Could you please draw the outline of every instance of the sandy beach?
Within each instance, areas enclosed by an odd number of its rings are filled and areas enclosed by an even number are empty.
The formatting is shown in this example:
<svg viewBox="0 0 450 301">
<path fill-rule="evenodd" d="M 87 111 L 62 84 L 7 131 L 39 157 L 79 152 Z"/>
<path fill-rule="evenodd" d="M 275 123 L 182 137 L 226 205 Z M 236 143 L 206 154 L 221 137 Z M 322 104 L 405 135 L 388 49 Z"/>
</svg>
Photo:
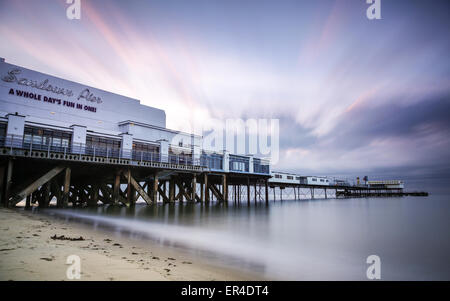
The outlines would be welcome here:
<svg viewBox="0 0 450 301">
<path fill-rule="evenodd" d="M 67 281 L 66 272 L 69 266 L 66 262 L 68 256 L 73 255 L 79 256 L 81 260 L 81 280 L 88 281 L 94 280 L 127 281 L 132 280 L 155 281 L 188 280 L 262 280 L 260 276 L 247 274 L 235 270 L 205 262 L 194 256 L 190 256 L 172 248 L 158 245 L 149 241 L 140 244 L 125 237 L 119 237 L 106 231 L 98 231 L 73 222 L 68 222 L 43 215 L 17 209 L 13 210 L 0 208 L 0 281 L 43 280 Z"/>
</svg>

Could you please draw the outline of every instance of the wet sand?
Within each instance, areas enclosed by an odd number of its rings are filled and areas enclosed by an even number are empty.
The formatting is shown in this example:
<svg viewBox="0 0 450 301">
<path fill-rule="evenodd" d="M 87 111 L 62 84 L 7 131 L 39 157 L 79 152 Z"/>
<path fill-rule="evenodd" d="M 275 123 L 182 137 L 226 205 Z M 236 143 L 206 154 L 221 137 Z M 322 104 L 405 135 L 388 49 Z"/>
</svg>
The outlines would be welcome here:
<svg viewBox="0 0 450 301">
<path fill-rule="evenodd" d="M 213 264 L 193 255 L 184 253 L 172 248 L 162 246 L 150 241 L 140 243 L 125 237 L 119 237 L 107 231 L 97 230 L 72 222 L 68 222 L 45 215 L 37 214 L 22 210 L 15 210 L 0 208 L 0 281 L 43 280 L 67 281 L 66 271 L 70 265 L 66 263 L 68 255 L 78 255 L 81 260 L 81 280 L 114 280 L 118 281 L 141 280 L 146 281 L 197 280 L 264 280 L 257 275 L 244 273 L 233 269 Z"/>
</svg>

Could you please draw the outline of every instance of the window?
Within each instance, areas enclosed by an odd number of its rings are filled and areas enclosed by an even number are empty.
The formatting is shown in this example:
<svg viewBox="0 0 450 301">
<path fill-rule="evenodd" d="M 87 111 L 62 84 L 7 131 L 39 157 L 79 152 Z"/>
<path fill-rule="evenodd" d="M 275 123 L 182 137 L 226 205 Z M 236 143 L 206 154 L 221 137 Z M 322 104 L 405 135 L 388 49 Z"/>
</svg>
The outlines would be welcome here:
<svg viewBox="0 0 450 301">
<path fill-rule="evenodd" d="M 132 149 L 133 147 L 132 158 L 135 160 L 154 161 L 158 161 L 160 158 L 159 150 L 159 146 L 150 144 L 143 143 L 139 143 L 135 142 L 137 143 L 133 143 Z"/>
<path fill-rule="evenodd" d="M 312 178 L 312 181 L 317 182 L 317 178 Z"/>
<path fill-rule="evenodd" d="M 86 147 L 91 148 L 105 149 L 118 150 L 121 148 L 121 141 L 119 140 L 110 139 L 101 137 L 90 136 L 86 136 Z"/>
<path fill-rule="evenodd" d="M 293 176 L 287 176 L 288 181 L 289 180 L 293 180 Z"/>
<path fill-rule="evenodd" d="M 222 164 L 223 166 L 223 156 L 218 154 L 208 154 L 204 152 L 201 157 L 201 164 L 204 166 L 206 166 L 212 169 L 222 170 L 223 169 Z"/>
<path fill-rule="evenodd" d="M 24 136 L 23 141 L 25 145 L 32 144 L 36 147 L 42 146 L 42 148 L 51 146 L 55 150 L 66 147 L 70 146 L 71 137 L 71 133 L 58 130 L 37 128 L 33 127 L 25 127 L 24 132 Z"/>
<path fill-rule="evenodd" d="M 229 166 L 230 170 L 235 171 L 248 172 L 249 170 L 249 159 L 244 157 L 230 155 L 230 159 Z"/>
<path fill-rule="evenodd" d="M 0 123 L 0 137 L 4 137 L 6 136 L 7 128 L 7 124 L 5 123 Z"/>
<path fill-rule="evenodd" d="M 133 146 L 133 150 L 135 150 L 137 152 L 150 152 L 148 153 L 155 152 L 155 153 L 159 152 L 159 146 L 154 145 L 150 144 L 140 143 L 134 143 Z"/>
<path fill-rule="evenodd" d="M 281 179 L 282 177 L 282 175 L 276 174 L 275 173 L 275 178 Z"/>
</svg>

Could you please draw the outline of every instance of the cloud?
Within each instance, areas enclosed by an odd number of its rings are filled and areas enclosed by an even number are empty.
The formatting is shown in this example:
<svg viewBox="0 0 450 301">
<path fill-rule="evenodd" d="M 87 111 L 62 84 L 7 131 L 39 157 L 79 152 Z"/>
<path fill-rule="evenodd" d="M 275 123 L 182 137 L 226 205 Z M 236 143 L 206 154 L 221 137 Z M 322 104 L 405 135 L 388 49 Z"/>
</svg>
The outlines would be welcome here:
<svg viewBox="0 0 450 301">
<path fill-rule="evenodd" d="M 334 1 L 251 2 L 243 6 L 241 2 L 227 1 L 221 3 L 199 2 L 170 4 L 153 1 L 85 3 L 81 22 L 70 22 L 65 17 L 65 1 L 1 1 L 0 6 L 0 54 L 10 62 L 138 99 L 144 104 L 166 110 L 168 127 L 189 132 L 199 125 L 209 126 L 218 119 L 223 121 L 227 118 L 276 118 L 280 120 L 281 161 L 275 168 L 316 173 L 354 173 L 362 171 L 382 172 L 419 170 L 443 174 L 439 166 L 448 166 L 449 128 L 450 44 L 449 39 L 448 1 L 433 1 L 433 5 L 423 1 L 390 1 L 383 4 L 383 21 L 370 23 L 365 16 L 366 2 Z"/>
<path fill-rule="evenodd" d="M 306 148 L 289 144 L 280 146 L 285 149 L 285 158 L 279 163 L 279 168 L 299 169 L 322 173 L 327 171 L 331 173 L 360 172 L 371 172 L 378 173 L 382 170 L 388 171 L 402 169 L 411 174 L 418 170 L 422 171 L 426 165 L 432 170 L 448 170 L 450 166 L 450 157 L 447 152 L 450 147 L 450 92 L 435 98 L 424 99 L 420 102 L 414 103 L 409 105 L 397 104 L 393 101 L 379 106 L 360 106 L 343 114 L 333 131 L 325 136 L 316 139 L 314 143 Z"/>
</svg>

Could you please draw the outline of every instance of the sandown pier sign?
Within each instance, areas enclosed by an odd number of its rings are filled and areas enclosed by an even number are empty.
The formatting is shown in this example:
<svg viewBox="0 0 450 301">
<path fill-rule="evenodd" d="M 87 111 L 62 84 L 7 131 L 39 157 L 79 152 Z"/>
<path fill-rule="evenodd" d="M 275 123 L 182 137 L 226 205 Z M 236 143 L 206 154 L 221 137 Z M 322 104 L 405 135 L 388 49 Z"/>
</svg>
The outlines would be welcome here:
<svg viewBox="0 0 450 301">
<path fill-rule="evenodd" d="M 73 90 L 57 86 L 51 83 L 49 79 L 47 79 L 40 81 L 34 80 L 20 76 L 22 72 L 19 68 L 14 68 L 7 72 L 7 74 L 1 77 L 2 82 L 13 83 L 18 85 L 35 89 L 45 92 L 49 92 L 56 95 L 55 97 L 51 97 L 31 92 L 18 89 L 10 89 L 8 94 L 17 96 L 55 104 L 64 106 L 96 113 L 97 108 L 92 105 L 104 103 L 100 97 L 96 96 L 87 88 L 83 89 L 78 95 L 76 99 L 78 101 L 86 101 L 92 104 L 87 105 L 62 98 L 70 98 L 75 96 Z"/>
<path fill-rule="evenodd" d="M 18 83 L 16 84 L 34 88 L 70 97 L 73 96 L 72 90 L 57 87 L 50 84 L 48 78 L 38 84 L 38 81 L 32 80 L 25 78 L 17 78 L 17 74 L 18 75 L 22 74 L 20 69 L 13 69 L 8 72 L 8 75 L 2 77 L 2 81 L 10 83 Z"/>
</svg>

